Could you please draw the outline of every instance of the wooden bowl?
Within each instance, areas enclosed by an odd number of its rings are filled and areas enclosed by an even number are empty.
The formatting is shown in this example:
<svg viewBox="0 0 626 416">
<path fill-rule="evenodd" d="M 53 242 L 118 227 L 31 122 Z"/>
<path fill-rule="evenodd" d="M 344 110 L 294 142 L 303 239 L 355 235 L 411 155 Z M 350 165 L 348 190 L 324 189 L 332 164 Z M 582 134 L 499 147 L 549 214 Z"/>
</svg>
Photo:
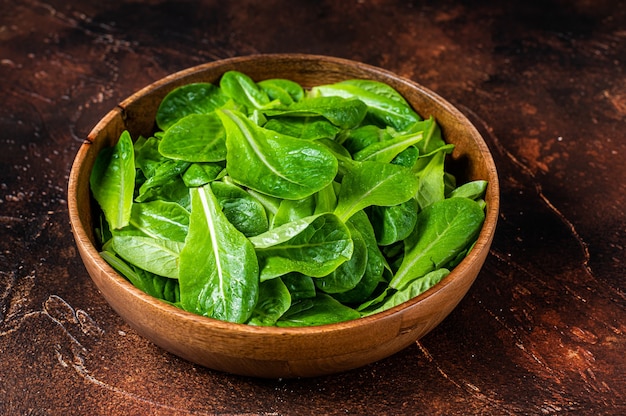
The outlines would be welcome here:
<svg viewBox="0 0 626 416">
<path fill-rule="evenodd" d="M 78 152 L 69 179 L 68 202 L 71 225 L 80 254 L 90 276 L 113 309 L 140 334 L 162 348 L 189 361 L 214 369 L 235 374 L 268 378 L 317 376 L 349 370 L 383 359 L 407 347 L 438 325 L 457 305 L 475 280 L 485 260 L 494 235 L 499 207 L 499 187 L 495 165 L 486 144 L 476 129 L 455 107 L 434 93 L 416 83 L 379 68 L 343 59 L 297 54 L 280 54 L 232 58 L 200 65 L 168 76 L 144 88 L 119 104 L 96 125 Z M 89 189 L 89 178 L 97 153 L 103 148 L 114 144 L 124 129 L 130 130 L 132 137 L 151 134 L 155 128 L 155 113 L 163 97 L 175 87 L 194 82 L 215 82 L 227 70 L 239 70 L 257 81 L 269 78 L 287 78 L 308 87 L 353 78 L 363 78 L 385 82 L 401 93 L 423 117 L 433 115 L 440 125 L 446 140 L 456 146 L 449 165 L 462 180 L 483 179 L 489 181 L 485 199 L 487 203 L 486 220 L 473 250 L 444 280 L 423 294 L 392 309 L 365 318 L 341 323 L 299 328 L 261 327 L 223 322 L 189 313 L 150 296 L 136 288 L 111 268 L 99 255 L 94 234 L 94 204 Z"/>
</svg>

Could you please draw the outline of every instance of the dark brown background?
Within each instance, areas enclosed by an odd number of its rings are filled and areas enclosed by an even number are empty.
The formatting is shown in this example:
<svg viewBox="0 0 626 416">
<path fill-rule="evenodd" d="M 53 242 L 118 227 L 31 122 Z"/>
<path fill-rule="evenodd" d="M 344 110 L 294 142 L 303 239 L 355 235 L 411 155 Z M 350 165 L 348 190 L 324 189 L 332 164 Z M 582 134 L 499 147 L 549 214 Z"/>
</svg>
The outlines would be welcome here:
<svg viewBox="0 0 626 416">
<path fill-rule="evenodd" d="M 625 265 L 626 193 L 626 6 L 620 1 L 392 1 L 160 1 L 0 0 L 0 415 L 339 414 L 533 414 L 626 414 L 626 269 Z M 345 374 L 306 380 L 258 380 L 226 375 L 195 366 L 157 348 L 135 334 L 102 300 L 77 255 L 67 216 L 66 192 L 69 169 L 81 141 L 101 116 L 132 92 L 172 72 L 225 57 L 273 52 L 300 52 L 344 57 L 379 66 L 419 82 L 453 102 L 478 125 L 494 154 L 501 178 L 502 202 L 498 232 L 482 274 L 458 308 L 431 334 L 391 358 Z"/>
</svg>

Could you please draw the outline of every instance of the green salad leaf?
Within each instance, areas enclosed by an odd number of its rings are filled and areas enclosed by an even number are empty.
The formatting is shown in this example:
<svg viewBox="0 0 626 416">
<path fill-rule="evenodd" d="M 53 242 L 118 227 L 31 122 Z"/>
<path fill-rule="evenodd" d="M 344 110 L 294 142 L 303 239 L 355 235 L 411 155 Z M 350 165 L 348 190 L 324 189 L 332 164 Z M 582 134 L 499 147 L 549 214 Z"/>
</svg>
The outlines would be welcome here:
<svg viewBox="0 0 626 416">
<path fill-rule="evenodd" d="M 247 187 L 271 196 L 284 199 L 299 199 L 313 194 L 329 184 L 335 177 L 338 167 L 337 161 L 327 148 L 317 143 L 287 136 L 259 127 L 241 113 L 234 111 L 225 110 L 217 112 L 225 127 L 227 135 L 226 144 L 228 150 L 227 161 L 227 170 L 233 180 Z"/>
<path fill-rule="evenodd" d="M 114 229 L 119 229 L 129 224 L 131 213 L 135 180 L 135 170 L 134 147 L 129 132 L 124 130 L 114 148 L 106 148 L 98 154 L 90 178 L 90 187 L 95 198 L 105 215 L 110 226 Z"/>
<path fill-rule="evenodd" d="M 180 256 L 180 272 L 179 276 L 181 300 L 182 306 L 187 310 L 206 316 L 231 322 L 244 323 L 250 318 L 257 302 L 259 289 L 259 268 L 254 249 L 251 242 L 228 221 L 209 185 L 191 189 L 192 210 L 190 219 L 189 232 Z"/>
</svg>

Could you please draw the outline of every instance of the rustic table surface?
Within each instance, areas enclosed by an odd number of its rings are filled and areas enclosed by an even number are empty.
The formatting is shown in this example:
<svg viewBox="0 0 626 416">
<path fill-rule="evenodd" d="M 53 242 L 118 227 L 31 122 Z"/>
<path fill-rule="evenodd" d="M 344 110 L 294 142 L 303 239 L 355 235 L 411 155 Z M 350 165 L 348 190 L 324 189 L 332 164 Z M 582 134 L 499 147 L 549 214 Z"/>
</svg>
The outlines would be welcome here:
<svg viewBox="0 0 626 416">
<path fill-rule="evenodd" d="M 160 1 L 0 0 L 0 414 L 7 415 L 397 414 L 468 415 L 626 414 L 626 87 L 626 6 L 620 1 L 561 0 L 497 2 L 367 0 L 339 1 Z M 115 104 L 142 87 L 170 73 L 202 63 L 233 56 L 288 52 L 320 54 L 352 59 L 388 69 L 428 87 L 458 106 L 479 128 L 493 152 L 500 175 L 502 204 L 497 234 L 488 259 L 474 286 L 455 311 L 426 337 L 388 359 L 342 374 L 312 379 L 262 380 L 228 375 L 196 366 L 161 350 L 137 335 L 105 302 L 82 266 L 69 226 L 66 195 L 68 175 L 75 153 L 92 127 Z"/>
</svg>

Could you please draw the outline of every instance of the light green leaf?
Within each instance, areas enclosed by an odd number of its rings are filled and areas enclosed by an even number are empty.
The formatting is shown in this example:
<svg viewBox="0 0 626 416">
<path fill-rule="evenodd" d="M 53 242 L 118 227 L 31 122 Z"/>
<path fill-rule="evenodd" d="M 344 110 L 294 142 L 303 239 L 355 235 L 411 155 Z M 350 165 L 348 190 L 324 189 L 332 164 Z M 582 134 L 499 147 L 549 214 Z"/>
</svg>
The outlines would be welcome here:
<svg viewBox="0 0 626 416">
<path fill-rule="evenodd" d="M 413 281 L 405 288 L 392 294 L 381 304 L 376 307 L 363 313 L 364 316 L 366 316 L 381 312 L 399 305 L 422 294 L 438 283 L 451 272 L 445 268 L 441 268 L 430 272 L 424 276 Z"/>
<path fill-rule="evenodd" d="M 237 111 L 220 110 L 218 113 L 227 131 L 227 171 L 234 181 L 262 193 L 284 199 L 301 199 L 313 194 L 328 185 L 335 177 L 338 167 L 336 157 L 324 146 L 312 141 L 307 141 L 287 136 L 259 127 Z"/>
<path fill-rule="evenodd" d="M 180 256 L 180 290 L 182 307 L 191 312 L 231 322 L 243 323 L 249 319 L 256 304 L 258 296 L 259 270 L 254 248 L 247 238 L 228 221 L 222 212 L 219 203 L 212 192 L 210 185 L 190 189 L 192 206 L 189 231 L 185 244 Z"/>
<path fill-rule="evenodd" d="M 266 92 L 261 89 L 249 76 L 238 71 L 231 70 L 224 73 L 221 78 L 219 85 L 223 93 L 227 96 L 231 98 L 236 102 L 245 106 L 250 114 L 256 109 L 260 109 L 264 108 L 270 104 L 270 100 Z"/>
<path fill-rule="evenodd" d="M 485 215 L 479 204 L 467 198 L 450 198 L 432 204 L 418 214 L 417 223 L 413 233 L 404 241 L 404 258 L 399 268 L 390 283 L 390 287 L 401 290 L 414 280 L 423 276 L 427 273 L 445 265 L 452 260 L 474 240 L 481 228 Z"/>
<path fill-rule="evenodd" d="M 134 265 L 149 272 L 166 277 L 177 279 L 179 276 L 179 256 L 184 243 L 180 242 L 149 237 L 140 236 L 114 235 L 111 240 L 111 244 L 114 251 L 125 260 Z"/>
<path fill-rule="evenodd" d="M 165 277 L 154 274 L 127 263 L 111 251 L 103 251 L 100 254 L 105 261 L 126 278 L 136 287 L 153 297 L 164 300 L 171 303 L 177 303 L 180 299 L 178 280 Z"/>
<path fill-rule="evenodd" d="M 398 130 L 402 130 L 417 121 L 421 120 L 421 118 L 392 87 L 379 82 L 366 80 L 347 80 L 333 84 L 318 86 L 312 88 L 312 95 L 331 96 L 337 96 L 345 98 L 355 98 L 364 102 L 367 106 L 368 115 L 380 125 L 389 125 Z"/>
<path fill-rule="evenodd" d="M 355 213 L 371 205 L 388 206 L 399 204 L 408 200 L 414 195 L 418 188 L 419 183 L 410 170 L 400 165 L 388 164 L 370 161 L 345 163 L 347 172 L 344 174 L 338 198 L 338 202 L 335 214 L 345 221 Z"/>
<path fill-rule="evenodd" d="M 279 100 L 284 105 L 288 105 L 301 100 L 304 96 L 304 91 L 301 85 L 293 81 L 285 79 L 269 79 L 258 82 L 257 84 L 268 96 L 270 100 Z"/>
<path fill-rule="evenodd" d="M 216 85 L 208 83 L 192 83 L 177 88 L 168 93 L 159 105 L 156 116 L 156 122 L 159 128 L 165 131 L 177 121 L 190 114 L 207 114 L 225 105 L 229 100 Z"/>
<path fill-rule="evenodd" d="M 215 113 L 208 114 L 191 114 L 179 120 L 166 131 L 161 140 L 158 148 L 160 153 L 164 156 L 173 159 L 191 162 L 218 162 L 226 159 L 226 135 L 222 123 Z"/>
<path fill-rule="evenodd" d="M 414 145 L 423 139 L 422 132 L 419 133 L 396 136 L 388 140 L 373 143 L 364 148 L 353 155 L 354 159 L 358 161 L 363 161 L 368 160 L 389 163 L 399 154 L 410 146 Z"/>
<path fill-rule="evenodd" d="M 128 131 L 124 131 L 121 135 L 118 142 L 113 148 L 103 149 L 97 156 L 90 178 L 90 187 L 95 198 L 102 210 L 111 228 L 119 229 L 128 225 L 130 219 L 135 181 L 134 149 L 131 137 Z"/>
<path fill-rule="evenodd" d="M 353 242 L 349 231 L 345 224 L 332 214 L 322 214 L 301 219 L 282 225 L 267 232 L 250 238 L 256 249 L 261 269 L 261 281 L 274 278 L 290 272 L 298 272 L 309 276 L 320 277 L 328 274 L 352 256 L 353 248 Z"/>
<path fill-rule="evenodd" d="M 167 239 L 180 242 L 184 242 L 187 234 L 189 221 L 189 212 L 178 204 L 173 202 L 156 200 L 155 201 L 140 203 L 134 203 L 132 209 L 130 224 L 137 229 L 142 231 L 145 235 L 153 238 L 166 240 Z"/>
<path fill-rule="evenodd" d="M 337 97 L 336 96 L 326 97 L 310 97 L 286 107 L 282 107 L 265 110 L 264 114 L 269 117 L 283 116 L 284 117 L 310 117 L 321 116 L 328 120 L 333 124 L 343 129 L 349 129 L 357 127 L 363 120 L 367 110 L 366 105 L 358 99 Z"/>
</svg>

